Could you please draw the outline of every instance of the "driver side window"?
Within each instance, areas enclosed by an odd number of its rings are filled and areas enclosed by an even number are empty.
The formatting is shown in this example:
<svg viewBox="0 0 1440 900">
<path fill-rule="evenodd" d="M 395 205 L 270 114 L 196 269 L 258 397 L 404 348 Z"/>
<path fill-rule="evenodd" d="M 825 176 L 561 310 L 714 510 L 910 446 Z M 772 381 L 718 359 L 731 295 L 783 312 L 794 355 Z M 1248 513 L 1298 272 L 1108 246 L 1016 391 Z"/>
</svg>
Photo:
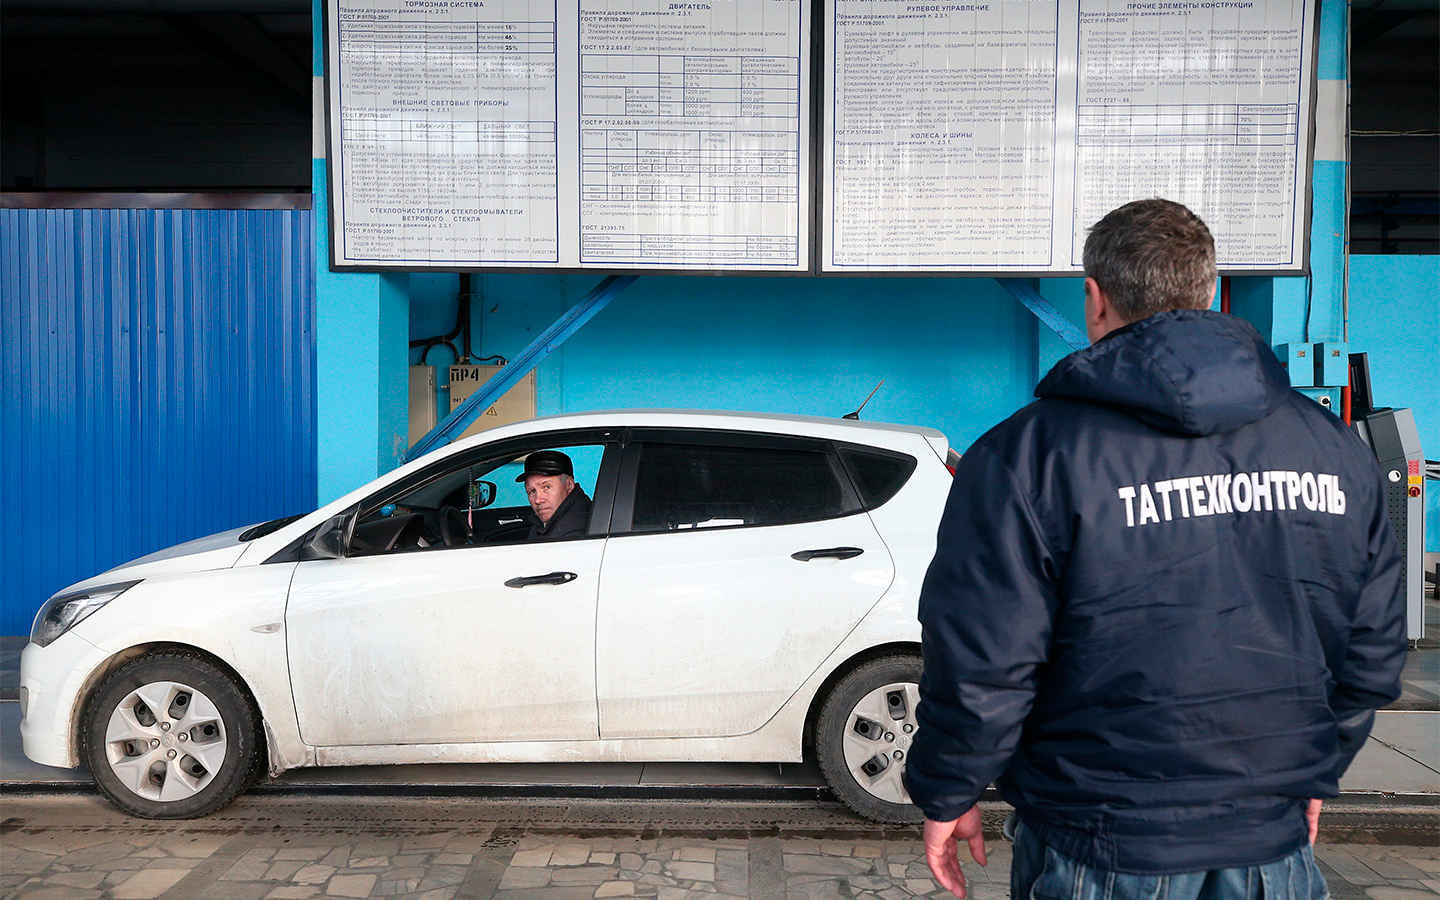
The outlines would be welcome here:
<svg viewBox="0 0 1440 900">
<path fill-rule="evenodd" d="M 362 504 L 348 551 L 351 556 L 522 542 L 532 539 L 532 529 L 537 520 L 526 497 L 524 478 L 526 458 L 540 450 L 559 451 L 571 460 L 575 488 L 582 492 L 570 505 L 583 499 L 585 510 L 600 474 L 606 444 L 549 444 L 518 446 L 498 454 L 486 447 L 449 461 L 389 491 L 372 496 Z"/>
<path fill-rule="evenodd" d="M 484 478 L 496 485 L 497 495 L 491 506 L 498 508 L 510 508 L 523 509 L 529 506 L 524 483 L 516 479 L 524 473 L 524 455 L 495 469 Z M 547 447 L 542 449 L 556 449 L 566 454 L 572 461 L 575 483 L 593 497 L 604 452 L 604 445 L 593 445 Z"/>
</svg>

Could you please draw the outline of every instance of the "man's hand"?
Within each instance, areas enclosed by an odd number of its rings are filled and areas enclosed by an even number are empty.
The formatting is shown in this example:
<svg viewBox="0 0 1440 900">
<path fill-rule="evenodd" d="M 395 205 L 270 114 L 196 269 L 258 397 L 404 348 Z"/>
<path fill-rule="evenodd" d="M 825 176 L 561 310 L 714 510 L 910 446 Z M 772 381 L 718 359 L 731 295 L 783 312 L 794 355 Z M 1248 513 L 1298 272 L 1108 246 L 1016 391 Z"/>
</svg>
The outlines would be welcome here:
<svg viewBox="0 0 1440 900">
<path fill-rule="evenodd" d="M 932 873 L 940 884 L 957 897 L 963 898 L 967 896 L 965 880 L 958 857 L 958 842 L 964 840 L 974 861 L 984 867 L 987 863 L 986 853 L 981 826 L 981 814 L 977 804 L 954 821 L 942 822 L 926 819 L 924 825 L 924 842 L 927 862 Z"/>
<path fill-rule="evenodd" d="M 1309 844 L 1313 845 L 1317 839 L 1320 814 L 1323 801 L 1319 799 L 1310 799 L 1307 804 L 1305 813 L 1305 817 L 1307 824 Z"/>
</svg>

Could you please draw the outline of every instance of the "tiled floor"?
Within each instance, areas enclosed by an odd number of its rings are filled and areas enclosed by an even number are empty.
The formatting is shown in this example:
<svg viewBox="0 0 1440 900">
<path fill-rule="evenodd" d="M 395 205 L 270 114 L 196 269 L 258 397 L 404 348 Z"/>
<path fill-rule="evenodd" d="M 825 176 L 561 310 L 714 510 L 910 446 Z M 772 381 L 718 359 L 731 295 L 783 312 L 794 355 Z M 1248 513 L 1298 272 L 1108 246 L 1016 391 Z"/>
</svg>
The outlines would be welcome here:
<svg viewBox="0 0 1440 900">
<path fill-rule="evenodd" d="M 0 834 L 0 895 L 9 900 L 301 900 L 308 898 L 409 898 L 415 900 L 565 900 L 640 897 L 662 900 L 906 900 L 913 897 L 944 897 L 925 865 L 917 832 L 892 828 L 867 836 L 800 836 L 783 826 L 756 829 L 762 833 L 712 838 L 657 829 L 630 827 L 605 836 L 583 827 L 529 833 L 523 824 L 500 825 L 455 817 L 453 800 L 432 827 L 416 826 L 413 810 L 388 823 L 382 811 L 332 827 L 286 827 L 290 817 L 305 811 L 280 808 L 265 827 L 227 828 L 201 822 L 58 830 L 35 821 L 25 804 L 55 801 L 10 799 Z M 1436 900 L 1440 895 L 1440 847 L 1320 844 L 1316 851 L 1335 900 Z M 989 866 L 965 865 L 973 900 L 1000 900 L 1008 896 L 1009 847 L 1002 839 L 991 839 Z"/>
</svg>

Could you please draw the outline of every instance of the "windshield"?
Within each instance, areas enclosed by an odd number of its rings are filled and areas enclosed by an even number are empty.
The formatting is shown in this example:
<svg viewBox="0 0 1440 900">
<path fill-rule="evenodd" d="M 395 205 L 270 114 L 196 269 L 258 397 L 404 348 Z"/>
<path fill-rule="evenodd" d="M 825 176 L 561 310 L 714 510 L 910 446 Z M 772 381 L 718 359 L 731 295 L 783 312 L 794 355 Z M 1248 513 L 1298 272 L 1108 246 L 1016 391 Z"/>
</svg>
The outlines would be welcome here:
<svg viewBox="0 0 1440 900">
<path fill-rule="evenodd" d="M 246 542 L 270 534 L 299 519 L 301 515 L 297 514 L 268 521 L 254 526 L 241 533 L 238 538 L 240 542 Z"/>
</svg>

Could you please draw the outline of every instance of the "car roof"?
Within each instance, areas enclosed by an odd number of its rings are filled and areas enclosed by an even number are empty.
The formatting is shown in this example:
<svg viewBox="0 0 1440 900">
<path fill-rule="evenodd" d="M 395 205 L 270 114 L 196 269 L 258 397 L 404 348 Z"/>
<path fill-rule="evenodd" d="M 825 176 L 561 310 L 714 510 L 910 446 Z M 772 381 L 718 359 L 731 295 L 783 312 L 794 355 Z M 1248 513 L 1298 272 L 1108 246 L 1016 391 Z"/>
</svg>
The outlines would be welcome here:
<svg viewBox="0 0 1440 900">
<path fill-rule="evenodd" d="M 922 426 L 865 421 L 832 417 L 787 415 L 770 413 L 682 409 L 623 409 L 585 411 L 547 416 L 489 429 L 446 445 L 452 449 L 462 444 L 481 444 L 500 438 L 556 428 L 608 426 L 712 428 L 726 430 L 770 432 L 866 442 L 873 436 L 862 432 L 917 435 L 931 441 L 949 442 L 938 429 Z"/>
</svg>

